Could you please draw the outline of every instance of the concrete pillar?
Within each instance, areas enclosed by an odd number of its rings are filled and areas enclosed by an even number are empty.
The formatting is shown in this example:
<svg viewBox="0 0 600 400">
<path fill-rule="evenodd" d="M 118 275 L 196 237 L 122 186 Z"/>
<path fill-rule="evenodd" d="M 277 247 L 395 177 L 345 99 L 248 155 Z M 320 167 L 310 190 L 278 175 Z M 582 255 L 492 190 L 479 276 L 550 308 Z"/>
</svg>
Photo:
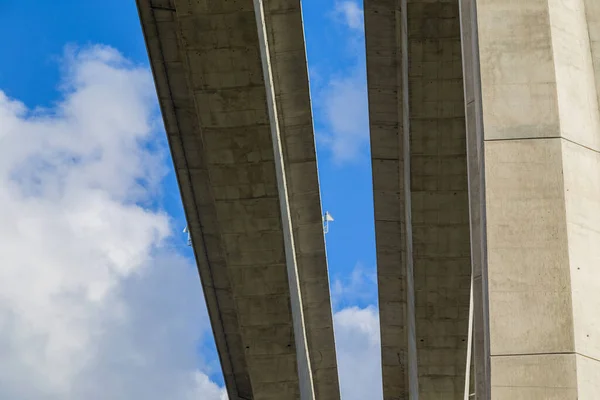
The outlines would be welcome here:
<svg viewBox="0 0 600 400">
<path fill-rule="evenodd" d="M 501 0 L 461 0 L 467 127 L 472 242 L 476 300 L 475 355 L 477 398 L 501 400 L 592 399 L 600 398 L 600 231 L 600 120 L 598 104 L 600 6 L 593 0 L 533 0 L 516 2 Z"/>
</svg>

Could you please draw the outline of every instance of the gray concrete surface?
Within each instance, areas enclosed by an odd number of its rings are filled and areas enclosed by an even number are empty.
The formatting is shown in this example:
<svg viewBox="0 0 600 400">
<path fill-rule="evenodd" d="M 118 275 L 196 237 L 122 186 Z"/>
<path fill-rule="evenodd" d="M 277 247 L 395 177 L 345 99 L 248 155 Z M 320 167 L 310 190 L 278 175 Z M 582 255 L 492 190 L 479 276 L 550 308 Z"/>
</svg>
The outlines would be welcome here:
<svg viewBox="0 0 600 400">
<path fill-rule="evenodd" d="M 463 399 L 470 285 L 472 278 L 474 298 L 473 386 L 478 399 L 600 399 L 600 245 L 600 3 L 594 0 L 536 0 L 509 2 L 502 0 L 364 0 L 381 328 L 384 399 Z M 202 281 L 230 399 L 258 399 L 339 398 L 332 323 L 300 5 L 298 0 L 229 1 L 193 0 L 137 0 Z"/>
<path fill-rule="evenodd" d="M 339 399 L 339 391 L 313 132 L 300 4 L 299 0 L 228 1 L 194 0 L 138 0 L 138 6 L 168 137 L 211 321 L 230 399 L 301 399 L 318 399 Z M 264 15 L 256 17 L 261 6 Z"/>
<path fill-rule="evenodd" d="M 489 399 L 491 395 L 490 385 L 491 367 L 490 353 L 488 280 L 487 257 L 487 215 L 486 202 L 482 105 L 481 78 L 477 19 L 477 1 L 460 0 L 461 30 L 461 43 L 463 58 L 463 78 L 465 97 L 465 114 L 469 202 L 472 277 L 473 291 L 473 331 L 472 366 L 473 376 L 472 385 L 477 399 Z"/>
<path fill-rule="evenodd" d="M 374 194 L 381 321 L 384 399 L 462 399 L 464 388 L 471 267 L 470 263 L 468 194 L 459 10 L 458 1 L 395 1 L 365 0 L 365 20 Z M 416 359 L 411 361 L 411 341 L 416 343 Z M 415 326 L 414 339 L 410 334 L 411 323 Z M 414 318 L 409 312 L 414 301 Z"/>
<path fill-rule="evenodd" d="M 471 194 L 477 199 L 472 206 L 484 206 L 484 217 L 471 222 L 485 242 L 484 257 L 478 259 L 479 294 L 484 300 L 478 335 L 490 335 L 480 342 L 480 357 L 476 361 L 478 398 L 507 399 L 600 399 L 599 373 L 600 319 L 598 312 L 600 283 L 598 235 L 600 200 L 600 119 L 598 107 L 598 21 L 600 10 L 595 2 L 582 0 L 564 2 L 539 0 L 519 3 L 496 0 L 477 1 L 463 0 L 463 9 L 471 12 L 463 14 L 465 63 L 474 78 L 466 85 L 469 156 L 469 171 L 479 178 Z"/>
<path fill-rule="evenodd" d="M 417 399 L 412 387 L 418 385 L 420 399 L 464 398 L 462 391 L 465 339 L 470 274 L 474 284 L 474 385 L 478 399 L 600 399 L 600 296 L 600 211 L 600 113 L 598 107 L 600 72 L 600 3 L 593 0 L 507 2 L 503 0 L 365 0 L 366 39 L 382 338 L 384 399 Z M 416 366 L 412 363 L 410 329 L 413 323 L 416 329 Z M 415 305 L 415 322 L 411 321 L 411 300 Z M 414 284 L 414 299 L 409 291 Z"/>
</svg>

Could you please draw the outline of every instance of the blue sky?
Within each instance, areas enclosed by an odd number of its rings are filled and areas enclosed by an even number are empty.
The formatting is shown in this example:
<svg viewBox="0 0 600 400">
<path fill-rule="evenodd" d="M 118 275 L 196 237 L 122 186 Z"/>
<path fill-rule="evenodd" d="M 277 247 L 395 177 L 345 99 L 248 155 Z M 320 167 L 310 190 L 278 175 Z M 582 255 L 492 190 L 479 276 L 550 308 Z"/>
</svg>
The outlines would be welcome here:
<svg viewBox="0 0 600 400">
<path fill-rule="evenodd" d="M 31 305 L 16 294 L 3 306 L 0 296 L 0 322 L 13 321 L 14 329 L 38 340 L 77 350 L 85 338 L 101 338 L 108 348 L 139 348 L 140 354 L 111 359 L 109 351 L 80 365 L 64 367 L 75 372 L 50 378 L 42 373 L 38 392 L 12 383 L 5 395 L 17 399 L 91 398 L 87 392 L 95 383 L 85 373 L 104 371 L 103 377 L 120 389 L 112 397 L 140 395 L 126 383 L 158 374 L 144 357 L 172 366 L 172 382 L 164 379 L 156 393 L 179 385 L 188 369 L 195 374 L 189 390 L 220 395 L 221 378 L 191 255 L 181 230 L 185 225 L 180 201 L 152 91 L 148 91 L 148 62 L 134 1 L 108 0 L 101 2 L 74 1 L 0 0 L 0 33 L 4 38 L 0 60 L 0 147 L 14 156 L 14 164 L 0 162 L 0 180 L 5 166 L 7 185 L 14 185 L 21 197 L 7 196 L 6 203 L 30 207 L 11 214 L 16 229 L 33 224 L 26 218 L 29 212 L 45 222 L 46 215 L 65 217 L 36 229 L 63 229 L 66 235 L 61 245 L 79 241 L 82 231 L 74 230 L 70 212 L 78 207 L 77 198 L 105 199 L 101 210 L 114 209 L 121 219 L 136 218 L 135 228 L 107 225 L 102 232 L 95 221 L 93 234 L 137 238 L 125 248 L 123 243 L 108 243 L 103 248 L 92 248 L 78 259 L 80 248 L 66 247 L 56 254 L 44 237 L 31 238 L 31 231 L 23 228 L 23 236 L 9 235 L 15 248 L 41 239 L 37 252 L 47 247 L 49 253 L 34 256 L 54 260 L 64 273 L 39 282 L 50 297 Z M 334 218 L 327 241 L 343 397 L 347 400 L 360 399 L 360 367 L 371 365 L 373 370 L 368 379 L 379 380 L 375 271 L 375 253 L 370 164 L 361 1 L 303 0 L 303 4 L 323 206 Z M 16 318 L 14 309 L 24 308 L 34 316 L 50 303 L 56 308 L 46 310 L 81 326 L 77 341 L 50 322 L 33 327 L 23 316 Z M 131 317 L 117 323 L 114 314 L 92 321 L 62 298 L 80 290 L 86 289 L 86 310 L 100 310 L 99 305 L 116 307 Z M 86 253 L 98 258 L 98 269 L 86 268 L 81 280 L 91 276 L 106 284 L 100 288 L 69 279 L 86 259 Z M 145 354 L 140 344 L 124 346 L 134 340 L 131 334 L 150 327 L 155 331 L 147 343 L 158 350 Z M 110 115 L 111 96 L 127 99 L 122 108 L 133 107 L 132 115 Z M 19 369 L 33 377 L 32 367 L 16 353 L 11 355 Z M 87 137 L 101 152 L 113 154 L 98 161 L 88 151 Z M 130 171 L 130 177 L 113 182 L 106 171 L 120 170 Z M 23 271 L 34 273 L 34 258 L 14 262 Z M 33 165 L 46 165 L 43 174 L 31 167 L 15 178 L 16 166 Z M 109 374 L 110 366 L 118 365 L 123 374 L 132 374 L 128 381 Z M 104 79 L 124 79 L 125 89 L 105 85 Z M 23 337 L 0 335 L 0 348 Z M 12 379 L 0 366 L 0 386 Z M 144 310 L 149 303 L 164 313 L 155 315 Z M 107 273 L 101 261 L 108 257 L 114 265 Z M 175 339 L 181 341 L 176 350 L 168 350 Z M 53 352 L 42 346 L 48 363 Z M 20 280 L 23 290 L 38 290 Z M 124 131 L 132 136 L 130 141 L 120 138 Z M 174 299 L 169 295 L 185 293 L 185 297 Z M 148 170 L 149 161 L 160 167 Z M 368 390 L 380 387 L 369 381 Z M 180 269 L 169 270 L 167 265 L 178 265 Z M 139 271 L 126 263 L 139 264 Z M 62 282 L 53 288 L 47 282 Z M 190 348 L 195 349 L 196 355 L 190 358 Z M 61 158 L 66 151 L 71 158 Z"/>
</svg>

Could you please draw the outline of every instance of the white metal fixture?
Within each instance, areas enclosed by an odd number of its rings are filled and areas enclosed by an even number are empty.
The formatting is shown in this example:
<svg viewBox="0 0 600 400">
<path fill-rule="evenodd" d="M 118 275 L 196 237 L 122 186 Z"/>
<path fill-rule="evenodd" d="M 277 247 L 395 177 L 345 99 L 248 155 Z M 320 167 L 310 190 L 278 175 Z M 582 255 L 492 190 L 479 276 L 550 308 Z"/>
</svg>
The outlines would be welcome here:
<svg viewBox="0 0 600 400">
<path fill-rule="evenodd" d="M 324 216 L 323 215 L 324 231 L 325 234 L 328 233 L 329 229 L 329 222 L 333 222 L 334 220 L 334 219 L 329 212 L 326 212 Z"/>
<path fill-rule="evenodd" d="M 186 226 L 183 231 L 183 233 L 187 233 L 187 244 L 188 246 L 192 246 L 192 243 L 190 231 L 189 232 L 188 226 Z"/>
</svg>

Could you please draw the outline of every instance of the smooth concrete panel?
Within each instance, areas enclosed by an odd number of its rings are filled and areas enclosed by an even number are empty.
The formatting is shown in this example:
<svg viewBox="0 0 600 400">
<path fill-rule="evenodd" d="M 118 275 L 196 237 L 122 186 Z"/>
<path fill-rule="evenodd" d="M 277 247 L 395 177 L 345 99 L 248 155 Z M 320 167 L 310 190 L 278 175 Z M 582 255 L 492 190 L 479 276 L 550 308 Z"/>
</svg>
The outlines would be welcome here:
<svg viewBox="0 0 600 400">
<path fill-rule="evenodd" d="M 600 392 L 600 360 L 594 359 L 577 354 L 576 359 L 578 393 L 578 400 L 593 400 L 597 399 Z"/>
<path fill-rule="evenodd" d="M 576 356 L 572 354 L 557 354 L 555 355 L 532 355 L 498 356 L 492 357 L 492 400 L 580 400 L 584 398 L 578 396 L 576 366 Z"/>
<path fill-rule="evenodd" d="M 590 128 L 597 132 L 599 123 L 594 60 L 590 51 L 590 41 L 584 0 L 575 0 L 567 2 L 556 0 L 533 0 L 525 2 L 509 2 L 493 0 L 478 1 L 478 13 L 479 41 L 486 140 L 492 140 L 539 137 L 564 137 L 596 150 L 600 150 L 600 136 L 591 134 Z"/>
<path fill-rule="evenodd" d="M 600 245 L 600 176 L 600 153 L 564 140 L 562 144 L 565 200 L 572 296 L 575 349 L 577 353 L 596 359 L 600 359 Z"/>
<path fill-rule="evenodd" d="M 600 2 L 593 0 L 585 0 L 584 3 L 587 20 L 589 38 L 594 70 L 596 87 L 596 91 L 600 94 Z"/>
<path fill-rule="evenodd" d="M 549 9 L 553 54 L 555 68 L 561 136 L 571 141 L 579 143 L 596 151 L 600 150 L 600 117 L 598 109 L 598 100 L 593 60 L 592 56 L 585 5 L 585 0 L 572 0 L 567 2 L 559 0 L 549 0 Z"/>
<path fill-rule="evenodd" d="M 520 2 L 497 0 L 478 0 L 477 5 L 477 17 L 481 79 L 481 87 L 485 127 L 484 132 L 486 140 L 538 137 L 560 137 L 560 129 L 557 100 L 555 71 L 549 13 L 549 0 L 531 0 Z"/>
<path fill-rule="evenodd" d="M 573 334 L 570 277 L 562 169 L 561 139 L 486 141 L 486 178 L 488 258 L 491 355 L 523 354 L 573 351 Z"/>
</svg>

